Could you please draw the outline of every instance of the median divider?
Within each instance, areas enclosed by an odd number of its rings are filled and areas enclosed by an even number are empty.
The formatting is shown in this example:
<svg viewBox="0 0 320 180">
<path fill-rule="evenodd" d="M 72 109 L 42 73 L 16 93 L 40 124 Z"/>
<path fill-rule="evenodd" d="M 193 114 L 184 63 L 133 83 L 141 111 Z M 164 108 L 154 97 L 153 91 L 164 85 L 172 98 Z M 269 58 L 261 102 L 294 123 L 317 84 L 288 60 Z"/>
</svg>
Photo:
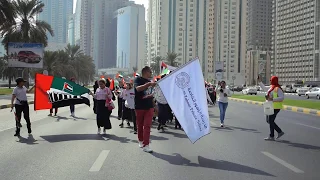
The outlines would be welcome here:
<svg viewBox="0 0 320 180">
<path fill-rule="evenodd" d="M 310 109 L 306 108 L 302 108 L 293 106 L 290 106 L 284 105 L 284 110 L 295 112 L 307 114 L 311 115 L 315 115 L 320 117 L 320 110 Z M 265 102 L 261 102 L 248 100 L 236 98 L 229 98 L 229 99 L 237 102 L 241 102 L 255 105 L 260 105 L 261 107 L 264 103 Z"/>
<path fill-rule="evenodd" d="M 0 109 L 2 109 L 11 108 L 11 104 L 8 104 L 4 105 L 0 105 Z M 33 104 L 34 104 L 34 101 L 29 101 L 28 103 L 30 104 L 28 105 Z"/>
</svg>

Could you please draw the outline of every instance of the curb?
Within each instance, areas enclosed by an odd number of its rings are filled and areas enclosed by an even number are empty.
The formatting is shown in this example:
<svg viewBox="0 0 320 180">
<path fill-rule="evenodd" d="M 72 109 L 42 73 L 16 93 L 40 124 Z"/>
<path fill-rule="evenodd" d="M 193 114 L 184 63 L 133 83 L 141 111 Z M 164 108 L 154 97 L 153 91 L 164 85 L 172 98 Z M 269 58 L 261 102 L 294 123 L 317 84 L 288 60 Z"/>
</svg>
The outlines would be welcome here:
<svg viewBox="0 0 320 180">
<path fill-rule="evenodd" d="M 320 118 L 320 110 L 310 109 L 306 108 L 302 108 L 293 106 L 290 106 L 284 105 L 284 110 L 295 112 L 311 115 L 319 116 Z M 258 105 L 262 106 L 264 103 L 262 102 L 247 100 L 235 98 L 229 98 L 229 99 L 237 102 L 241 102 L 251 104 Z"/>
<path fill-rule="evenodd" d="M 8 105 L 0 105 L 0 111 L 2 109 L 11 108 L 11 104 L 6 104 Z M 30 104 L 28 105 L 33 104 L 34 104 L 34 101 L 29 101 L 28 103 Z"/>
</svg>

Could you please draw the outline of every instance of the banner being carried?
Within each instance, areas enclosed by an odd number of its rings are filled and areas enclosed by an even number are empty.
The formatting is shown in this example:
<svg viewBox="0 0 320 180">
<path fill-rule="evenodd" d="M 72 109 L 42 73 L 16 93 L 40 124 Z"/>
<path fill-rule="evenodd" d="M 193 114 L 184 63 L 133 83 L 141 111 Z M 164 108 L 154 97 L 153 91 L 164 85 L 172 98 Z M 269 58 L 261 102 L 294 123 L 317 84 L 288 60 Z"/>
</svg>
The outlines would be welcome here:
<svg viewBox="0 0 320 180">
<path fill-rule="evenodd" d="M 85 104 L 90 106 L 89 94 L 90 90 L 75 83 L 62 78 L 40 74 L 36 74 L 35 83 L 35 101 L 34 110 L 41 110 L 62 107 L 69 106 L 73 104 Z"/>
<path fill-rule="evenodd" d="M 209 116 L 207 102 L 206 91 L 204 83 L 204 80 L 200 64 L 200 61 L 197 59 L 192 61 L 180 68 L 174 71 L 158 82 L 159 87 L 160 87 L 167 101 L 178 120 L 186 133 L 191 142 L 194 143 L 199 139 L 204 136 L 210 133 L 210 129 Z"/>
</svg>

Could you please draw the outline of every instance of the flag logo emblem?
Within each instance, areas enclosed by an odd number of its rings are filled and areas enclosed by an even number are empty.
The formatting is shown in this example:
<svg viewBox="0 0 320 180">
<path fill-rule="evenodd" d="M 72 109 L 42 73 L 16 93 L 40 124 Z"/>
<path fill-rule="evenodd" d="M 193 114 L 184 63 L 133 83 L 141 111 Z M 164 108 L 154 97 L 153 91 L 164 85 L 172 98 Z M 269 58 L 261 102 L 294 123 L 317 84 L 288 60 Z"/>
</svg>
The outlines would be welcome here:
<svg viewBox="0 0 320 180">
<path fill-rule="evenodd" d="M 66 82 L 65 81 L 63 88 L 64 92 L 66 89 L 66 91 L 73 92 L 73 87 Z"/>
<path fill-rule="evenodd" d="M 178 87 L 182 89 L 183 89 L 189 86 L 190 81 L 190 77 L 189 74 L 186 73 L 186 72 L 183 72 L 179 73 L 176 77 L 175 82 Z"/>
</svg>

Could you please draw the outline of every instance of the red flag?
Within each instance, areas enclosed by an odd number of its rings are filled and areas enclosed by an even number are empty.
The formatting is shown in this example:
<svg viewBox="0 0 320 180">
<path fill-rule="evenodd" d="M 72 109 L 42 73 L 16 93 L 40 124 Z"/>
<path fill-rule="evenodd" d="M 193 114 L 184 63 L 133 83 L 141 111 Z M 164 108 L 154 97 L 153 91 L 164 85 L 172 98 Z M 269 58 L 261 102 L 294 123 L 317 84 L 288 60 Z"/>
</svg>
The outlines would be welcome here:
<svg viewBox="0 0 320 180">
<path fill-rule="evenodd" d="M 110 81 L 110 86 L 109 88 L 112 92 L 114 89 L 114 80 L 110 78 L 107 79 Z"/>
<path fill-rule="evenodd" d="M 52 107 L 52 103 L 48 103 L 50 102 L 49 97 L 47 93 L 50 89 L 54 78 L 53 76 L 48 76 L 40 74 L 36 74 L 35 81 L 35 97 L 34 110 L 51 109 Z"/>
</svg>

